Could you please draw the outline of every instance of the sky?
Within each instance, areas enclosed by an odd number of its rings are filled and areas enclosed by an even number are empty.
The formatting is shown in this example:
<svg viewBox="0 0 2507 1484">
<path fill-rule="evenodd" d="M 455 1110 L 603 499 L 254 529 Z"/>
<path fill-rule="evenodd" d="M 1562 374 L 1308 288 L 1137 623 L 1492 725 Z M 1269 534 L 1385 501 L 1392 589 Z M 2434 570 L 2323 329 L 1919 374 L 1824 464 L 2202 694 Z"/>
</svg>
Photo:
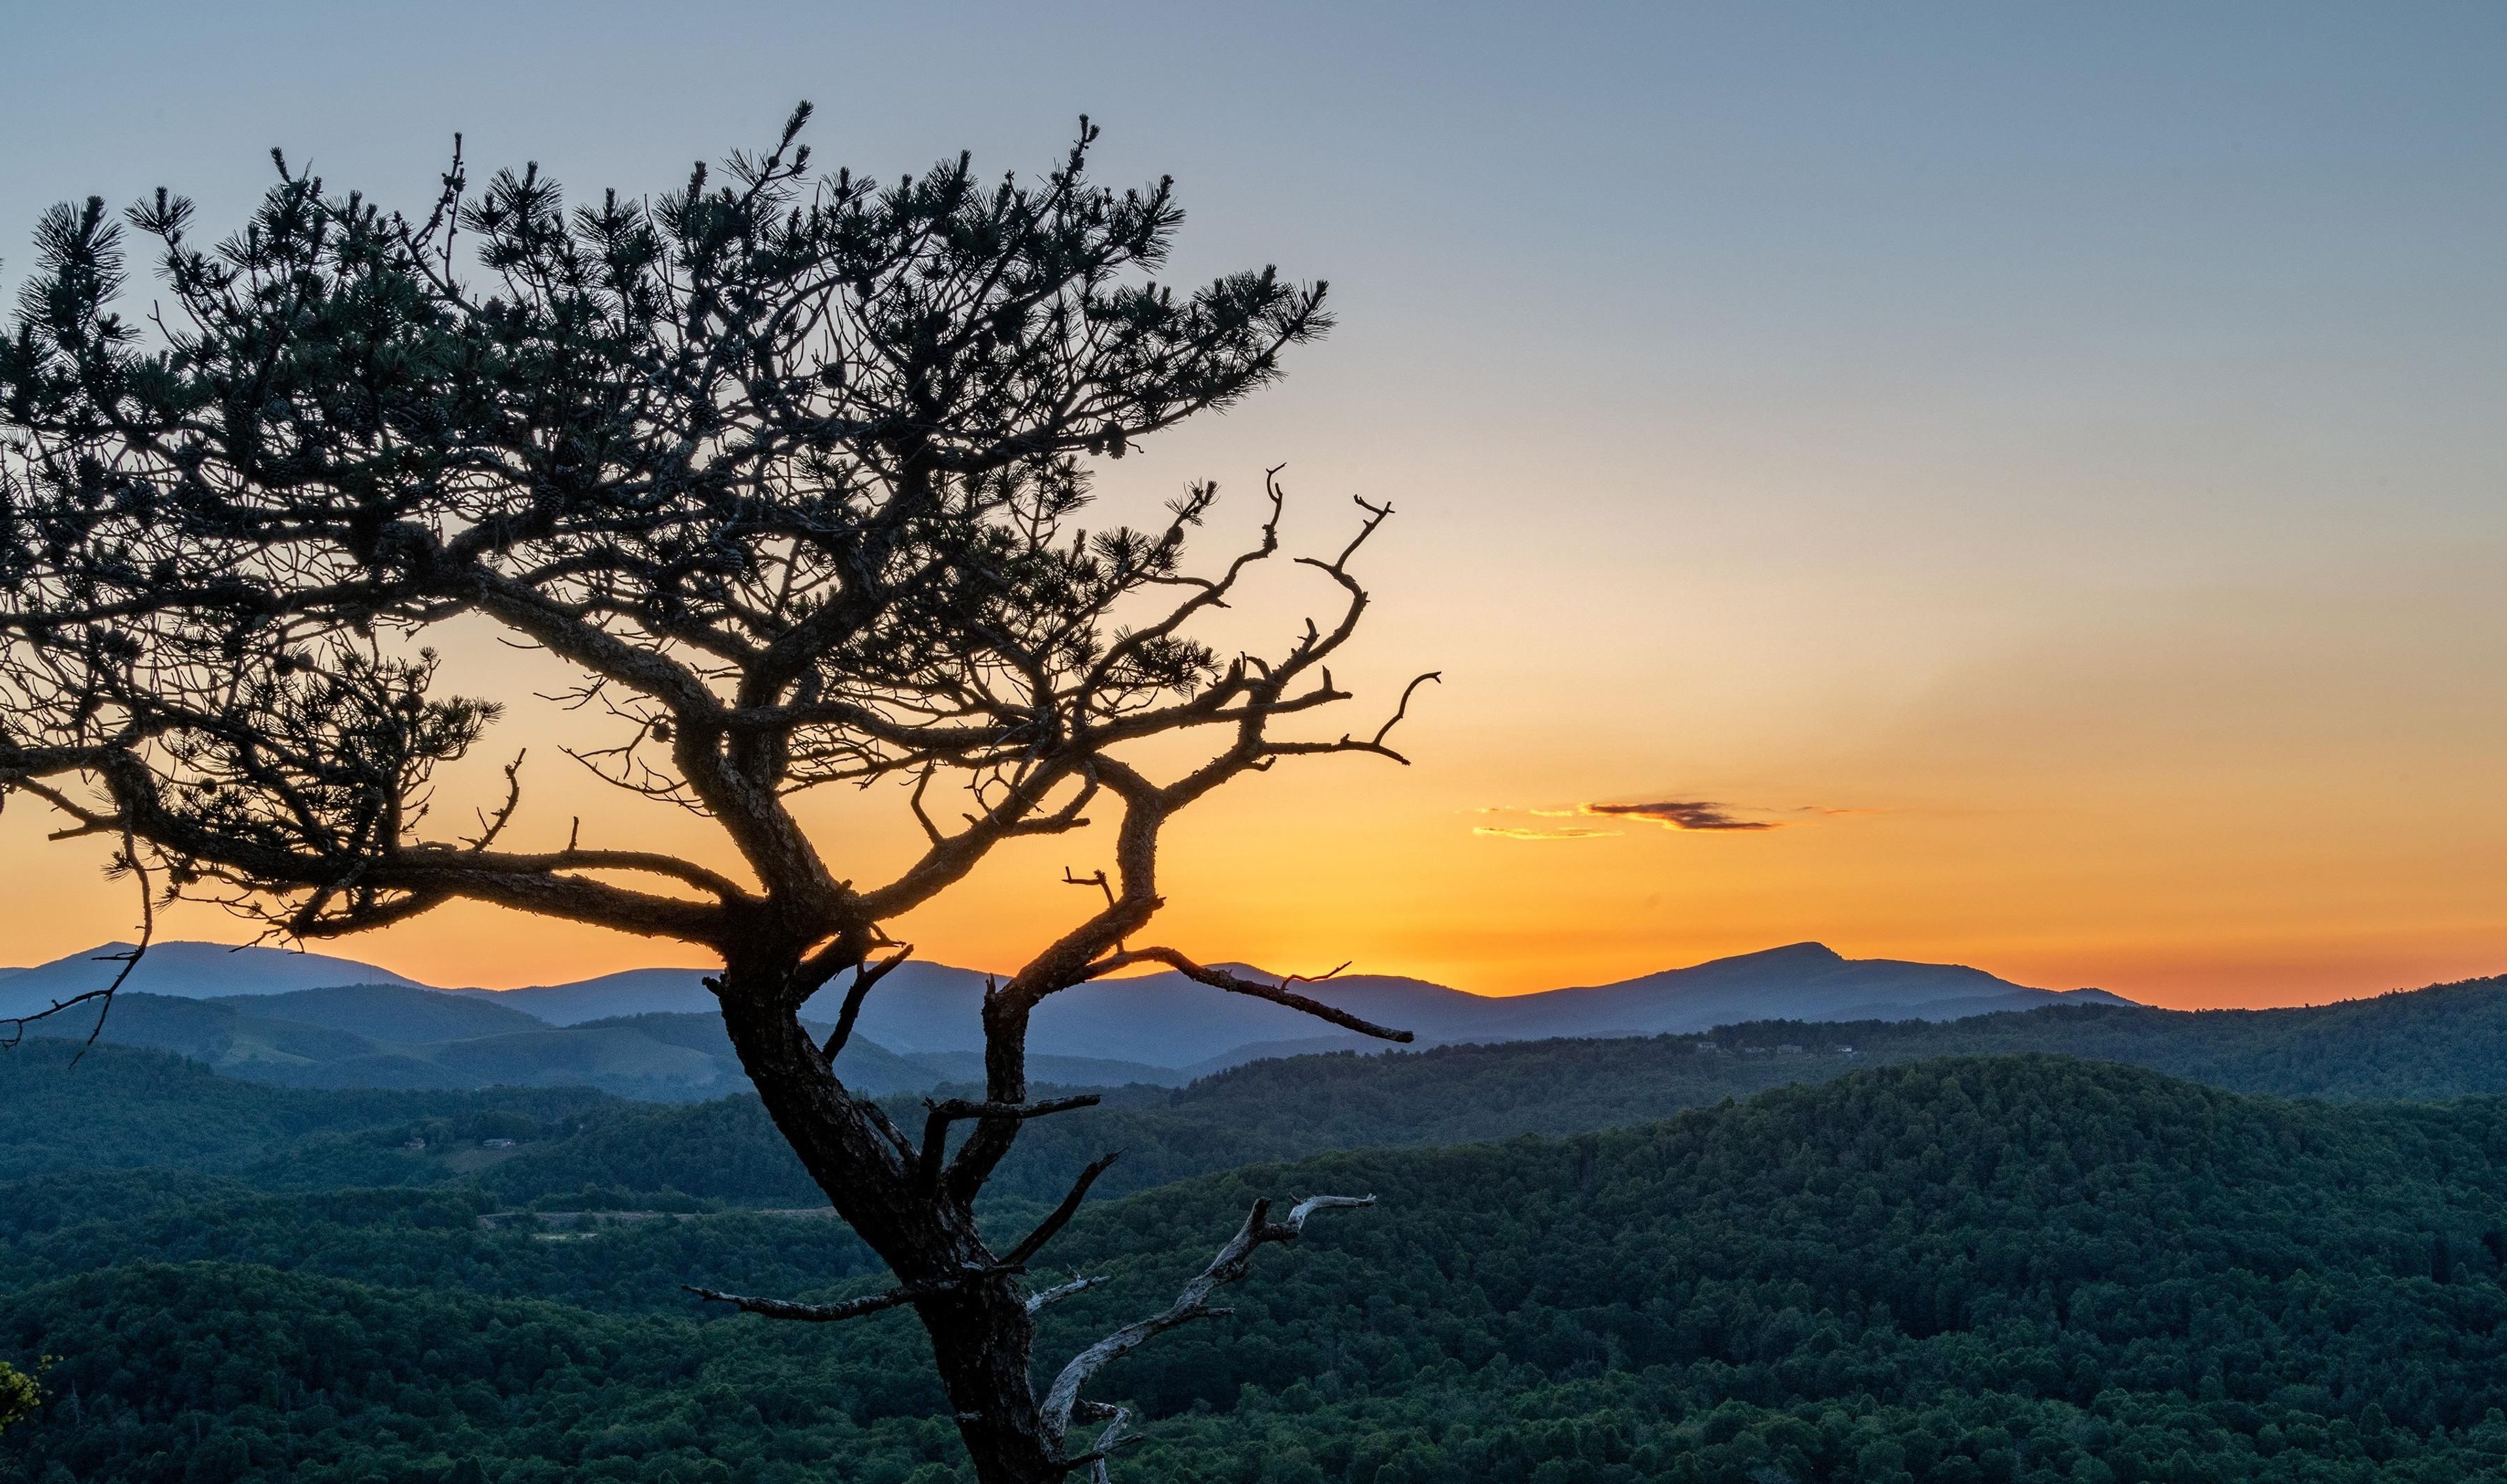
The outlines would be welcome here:
<svg viewBox="0 0 2507 1484">
<path fill-rule="evenodd" d="M 238 221 L 269 178 L 268 148 L 389 201 L 422 200 L 457 129 L 476 167 L 535 161 L 578 192 L 672 188 L 693 161 L 762 143 L 804 97 L 819 160 L 887 177 L 971 149 L 981 170 L 1048 168 L 1084 112 L 1103 125 L 1106 178 L 1175 176 L 1186 210 L 1178 279 L 1267 263 L 1330 284 L 1340 327 L 1244 408 L 1166 434 L 1102 476 L 1118 511 L 1212 477 L 1233 495 L 1209 551 L 1250 532 L 1261 469 L 1286 463 L 1292 541 L 1338 544 L 1359 493 L 1399 511 L 1364 558 L 1376 604 L 1351 678 L 1380 706 L 1411 672 L 1442 670 L 1401 732 L 1414 766 L 1337 758 L 1239 785 L 1171 832 L 1163 936 L 1194 955 L 1309 972 L 1340 962 L 1499 994 L 1593 983 L 1809 938 L 1850 955 L 1968 962 L 2018 981 L 2188 1006 L 2314 1002 L 2507 970 L 2507 10 L 2482 5 L 1055 6 L 45 5 L 0 0 L 13 81 L 0 94 L 0 293 L 18 281 L 34 219 L 54 200 L 177 188 L 212 226 Z M 672 946 L 458 907 L 336 949 L 436 982 L 517 986 L 697 956 Z M 134 901 L 24 803 L 0 819 L 0 962 L 37 962 L 132 930 Z M 1012 966 L 1077 913 L 1060 870 L 1103 865 L 1102 840 L 1027 844 L 901 929 L 942 961 Z M 524 829 L 562 839 L 567 820 L 704 851 L 697 822 L 641 815 L 566 772 L 523 663 L 467 643 L 464 686 L 520 699 L 458 783 L 484 790 L 515 747 L 532 745 Z M 893 799 L 811 804 L 839 874 L 873 874 L 911 844 Z M 1238 618 L 1278 634 L 1312 593 L 1283 586 Z M 236 939 L 237 923 L 179 907 L 161 934 Z"/>
</svg>

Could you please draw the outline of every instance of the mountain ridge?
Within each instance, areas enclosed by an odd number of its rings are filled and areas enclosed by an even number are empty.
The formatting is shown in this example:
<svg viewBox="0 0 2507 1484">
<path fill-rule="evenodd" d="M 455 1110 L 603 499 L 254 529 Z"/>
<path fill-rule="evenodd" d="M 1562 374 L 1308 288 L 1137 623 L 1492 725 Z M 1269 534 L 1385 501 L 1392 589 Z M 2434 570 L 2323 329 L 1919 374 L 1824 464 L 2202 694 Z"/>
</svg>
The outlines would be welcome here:
<svg viewBox="0 0 2507 1484">
<path fill-rule="evenodd" d="M 1508 996 L 1481 995 L 1399 975 L 1346 975 L 1301 982 L 1300 990 L 1373 1022 L 1410 1031 L 1419 1045 L 1696 1032 L 1742 1020 L 1942 1020 L 2060 1003 L 2132 1003 L 2099 990 L 2051 991 L 2016 983 L 1967 965 L 1850 958 L 1807 941 L 1613 982 Z M 427 993 L 512 1014 L 502 1032 L 517 1034 L 636 1015 L 714 1013 L 706 968 L 651 967 L 517 990 L 439 989 L 359 960 L 176 941 L 154 947 L 132 975 L 131 992 L 232 1004 L 288 996 L 296 1009 L 355 984 L 411 1011 Z M 1255 996 L 1232 995 L 1165 971 L 1080 985 L 1038 1006 L 1029 1042 L 1032 1054 L 1205 1072 L 1261 1056 L 1381 1045 Z M 984 972 L 939 963 L 907 962 L 864 1005 L 857 1032 L 901 1055 L 952 1056 L 980 1051 Z M 21 1014 L 84 988 L 101 988 L 118 966 L 100 958 L 115 944 L 0 979 L 0 1013 Z M 382 1033 L 360 1021 L 332 1027 L 382 1041 L 444 1041 L 453 1035 Z M 830 1020 L 845 980 L 822 991 L 814 1008 Z M 1277 983 L 1280 977 L 1250 966 L 1226 965 L 1241 974 Z M 307 1014 L 254 1010 L 255 1017 L 303 1021 Z M 428 1012 L 449 1023 L 460 1018 L 449 1005 L 434 1004 Z"/>
<path fill-rule="evenodd" d="M 439 991 L 383 985 L 340 987 L 272 995 L 193 999 L 126 991 L 98 1025 L 81 1010 L 55 1032 L 75 1043 L 94 1025 L 101 1044 L 171 1053 L 236 1079 L 302 1089 L 454 1092 L 504 1088 L 585 1088 L 643 1103 L 688 1103 L 743 1094 L 750 1088 L 718 1014 L 651 1012 L 558 1027 L 512 1009 Z M 949 1082 L 981 1081 L 980 1059 L 964 1053 L 900 1055 L 855 1034 L 837 1065 L 849 1087 L 875 1096 L 926 1092 Z M 1042 1081 L 1089 1085 L 1170 1084 L 1181 1076 L 1148 1065 L 1038 1055 L 1030 1059 L 1031 1072 Z M 831 1026 L 811 1021 L 812 1034 L 824 1037 Z"/>
</svg>

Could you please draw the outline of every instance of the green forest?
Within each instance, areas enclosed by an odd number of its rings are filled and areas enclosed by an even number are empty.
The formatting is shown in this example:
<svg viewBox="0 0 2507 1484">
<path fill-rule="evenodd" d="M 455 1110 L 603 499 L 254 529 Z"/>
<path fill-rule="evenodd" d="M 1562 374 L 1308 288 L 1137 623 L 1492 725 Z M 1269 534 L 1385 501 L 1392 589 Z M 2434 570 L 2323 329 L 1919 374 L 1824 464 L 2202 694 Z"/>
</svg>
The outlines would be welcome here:
<svg viewBox="0 0 2507 1484">
<path fill-rule="evenodd" d="M 1699 1037 L 1557 1042 L 1260 1063 L 1179 1090 L 1134 1087 L 1032 1130 L 992 1210 L 1006 1227 L 1057 1196 L 1072 1162 L 1118 1145 L 1125 1157 L 1045 1261 L 1111 1281 L 1047 1311 L 1046 1363 L 1166 1303 L 1260 1196 L 1372 1191 L 1377 1208 L 1329 1213 L 1231 1293 L 1233 1317 L 1163 1337 L 1107 1376 L 1148 1421 L 1126 1476 L 1217 1484 L 1638 1481 L 2459 1480 L 2507 1471 L 2507 1098 L 2481 1095 L 2506 1050 L 2492 987 L 2476 985 L 2315 1011 L 2243 1018 L 2073 1006 L 1938 1026 L 1748 1026 Z M 112 1481 L 834 1480 L 924 1484 L 963 1479 L 961 1448 L 905 1316 L 806 1327 L 707 1311 L 678 1285 L 838 1298 L 881 1285 L 868 1254 L 809 1192 L 750 1100 L 666 1107 L 567 1091 L 325 1093 L 234 1082 L 163 1054 L 103 1047 L 71 1071 L 64 1047 L 32 1044 L 0 1064 L 7 1183 L 0 1190 L 0 1359 L 41 1379 L 42 1406 L 0 1435 L 0 1466 L 31 1484 Z"/>
</svg>

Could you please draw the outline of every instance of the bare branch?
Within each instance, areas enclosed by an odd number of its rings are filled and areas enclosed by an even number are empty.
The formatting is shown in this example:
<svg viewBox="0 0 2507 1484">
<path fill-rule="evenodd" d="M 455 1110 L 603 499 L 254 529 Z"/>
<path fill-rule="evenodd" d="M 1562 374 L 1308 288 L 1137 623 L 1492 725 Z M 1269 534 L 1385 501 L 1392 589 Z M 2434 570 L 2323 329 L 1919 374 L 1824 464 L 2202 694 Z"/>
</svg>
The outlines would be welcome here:
<svg viewBox="0 0 2507 1484">
<path fill-rule="evenodd" d="M 907 959 L 914 951 L 913 944 L 903 944 L 889 958 L 876 964 L 856 966 L 854 981 L 849 985 L 836 1024 L 822 1050 L 823 1057 L 832 1066 L 848 1043 L 870 990 Z"/>
<path fill-rule="evenodd" d="M 521 796 L 519 774 L 527 750 L 524 748 L 504 770 L 507 792 L 504 800 L 492 816 L 480 813 L 481 832 L 477 837 L 466 838 L 461 842 L 474 851 L 485 851 L 499 838 L 517 811 Z"/>
<path fill-rule="evenodd" d="M 1093 979 L 1141 963 L 1153 962 L 1168 966 L 1192 981 L 1234 994 L 1244 995 L 1293 1009 L 1360 1033 L 1394 1042 L 1408 1043 L 1415 1039 L 1412 1032 L 1383 1027 L 1327 1003 L 1287 989 L 1286 983 L 1324 981 L 1336 976 L 1346 964 L 1321 976 L 1293 976 L 1277 987 L 1198 963 L 1171 948 L 1155 947 L 1120 952 L 1088 964 L 1088 978 Z"/>
<path fill-rule="evenodd" d="M 694 1285 L 680 1285 L 705 1301 L 730 1304 L 745 1312 L 772 1319 L 807 1322 L 833 1322 L 854 1319 L 895 1308 L 945 1292 L 976 1278 L 1009 1270 L 990 1267 L 959 1277 L 905 1285 L 883 1293 L 823 1305 L 732 1294 Z"/>
<path fill-rule="evenodd" d="M 1002 1260 L 1022 1264 L 1032 1259 L 1074 1215 L 1092 1185 L 1119 1157 L 1122 1151 L 1116 1150 L 1100 1157 L 1085 1168 L 1061 1203 L 1026 1237 L 1020 1241 Z"/>
<path fill-rule="evenodd" d="M 1285 1222 L 1268 1221 L 1270 1202 L 1257 1199 L 1240 1229 L 1166 1311 L 1118 1329 L 1076 1355 L 1060 1372 L 1048 1393 L 1042 1407 L 1045 1422 L 1056 1439 L 1066 1436 L 1084 1387 L 1107 1366 L 1161 1333 L 1227 1311 L 1213 1308 L 1207 1300 L 1220 1285 L 1240 1282 L 1250 1274 L 1253 1254 L 1262 1245 L 1296 1241 L 1310 1215 L 1321 1210 L 1370 1207 L 1375 1197 L 1310 1196 L 1293 1207 Z"/>
<path fill-rule="evenodd" d="M 920 1158 L 923 1182 L 926 1188 L 936 1187 L 946 1147 L 948 1124 L 972 1118 L 989 1121 L 1020 1121 L 1098 1105 L 1102 1100 L 1096 1095 L 1075 1096 L 1035 1103 L 972 1102 L 953 1099 L 937 1102 L 925 1100 L 927 1115 Z"/>
<path fill-rule="evenodd" d="M 1028 1312 L 1032 1315 L 1054 1303 L 1100 1285 L 1108 1281 L 1103 1276 L 1074 1276 L 1071 1281 L 1053 1287 L 1033 1292 L 1024 1301 Z"/>
<path fill-rule="evenodd" d="M 909 1165 L 915 1160 L 917 1151 L 911 1140 L 874 1098 L 855 1098 L 853 1103 L 865 1119 L 896 1150 L 904 1164 Z"/>
<path fill-rule="evenodd" d="M 1113 887 L 1106 872 L 1101 868 L 1085 879 L 1075 876 L 1070 867 L 1066 866 L 1062 880 L 1065 885 L 1083 887 L 1094 886 L 1101 889 L 1109 909 L 1115 905 L 1116 899 Z"/>
<path fill-rule="evenodd" d="M 27 1027 L 85 1003 L 98 1003 L 97 1018 L 69 1065 L 75 1068 L 97 1042 L 118 994 L 141 961 L 154 939 L 154 893 L 145 863 L 139 858 L 135 838 L 125 829 L 121 858 L 139 886 L 140 909 L 139 940 L 127 952 L 96 956 L 96 961 L 118 961 L 122 965 L 108 986 L 54 1001 L 48 1008 L 25 1016 L 0 1018 L 9 1029 L 0 1034 L 0 1050 L 14 1050 L 23 1042 Z"/>
<path fill-rule="evenodd" d="M 1062 1466 L 1069 1472 L 1084 1466 L 1090 1470 L 1090 1484 L 1109 1484 L 1108 1462 L 1118 1449 L 1144 1440 L 1140 1435 L 1125 1431 L 1132 1413 L 1125 1406 L 1105 1409 L 1111 1414 L 1108 1426 L 1101 1432 L 1091 1451 L 1063 1460 Z"/>
</svg>

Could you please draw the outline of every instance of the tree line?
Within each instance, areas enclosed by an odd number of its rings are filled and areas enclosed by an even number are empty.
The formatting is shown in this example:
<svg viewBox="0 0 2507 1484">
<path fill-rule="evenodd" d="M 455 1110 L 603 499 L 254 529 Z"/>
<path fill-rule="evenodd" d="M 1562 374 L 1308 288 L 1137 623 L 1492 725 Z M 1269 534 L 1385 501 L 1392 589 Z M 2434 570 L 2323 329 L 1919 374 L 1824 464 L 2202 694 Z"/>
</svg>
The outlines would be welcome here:
<svg viewBox="0 0 2507 1484">
<path fill-rule="evenodd" d="M 2507 1464 L 2507 1102 L 2342 1106 L 2242 1097 L 2118 1066 L 2020 1055 L 1875 1068 L 1621 1131 L 1448 1148 L 1354 1151 L 1207 1176 L 1091 1208 L 1072 1223 L 1068 1260 L 1107 1283 L 1044 1314 L 1046 1343 L 1073 1341 L 1171 1291 L 1197 1261 L 1185 1237 L 1257 1193 L 1362 1187 L 1385 1198 L 1234 1291 L 1235 1317 L 1119 1361 L 1104 1385 L 1155 1422 L 1136 1466 L 1158 1477 L 1229 1484 L 1710 1480 L 2476 1479 Z M 61 1176 L 11 1187 L 0 1228 L 0 1356 L 62 1355 L 46 1411 L 6 1444 L 32 1479 L 335 1479 L 829 1477 L 926 1484 L 965 1476 L 911 1326 L 890 1314 L 832 1331 L 694 1313 L 676 1281 L 774 1280 L 823 1302 L 877 1290 L 876 1265 L 833 1223 L 727 1212 L 639 1221 L 589 1236 L 482 1228 L 494 1199 L 470 1188 L 268 1194 L 209 1176 L 157 1172 L 121 1176 L 91 1201 Z"/>
</svg>

